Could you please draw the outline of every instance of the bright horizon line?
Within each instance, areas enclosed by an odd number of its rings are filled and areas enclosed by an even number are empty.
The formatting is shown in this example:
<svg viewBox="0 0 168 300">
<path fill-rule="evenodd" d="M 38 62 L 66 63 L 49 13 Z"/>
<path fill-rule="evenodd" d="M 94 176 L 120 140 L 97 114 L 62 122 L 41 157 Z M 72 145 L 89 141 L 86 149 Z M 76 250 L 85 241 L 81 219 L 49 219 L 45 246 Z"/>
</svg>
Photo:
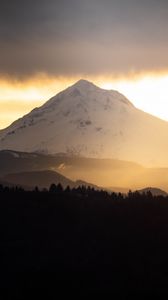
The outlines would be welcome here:
<svg viewBox="0 0 168 300">
<path fill-rule="evenodd" d="M 168 73 L 156 75 L 157 74 L 144 74 L 144 76 L 123 78 L 117 78 L 106 76 L 94 76 L 62 77 L 56 78 L 47 76 L 43 74 L 23 81 L 15 80 L 4 78 L 0 78 L 0 130 L 8 126 L 14 121 L 28 113 L 34 108 L 42 105 L 52 97 L 69 86 L 73 85 L 74 83 L 82 78 L 92 82 L 101 88 L 109 90 L 117 90 L 125 96 L 138 108 L 148 113 L 166 121 L 168 121 Z"/>
</svg>

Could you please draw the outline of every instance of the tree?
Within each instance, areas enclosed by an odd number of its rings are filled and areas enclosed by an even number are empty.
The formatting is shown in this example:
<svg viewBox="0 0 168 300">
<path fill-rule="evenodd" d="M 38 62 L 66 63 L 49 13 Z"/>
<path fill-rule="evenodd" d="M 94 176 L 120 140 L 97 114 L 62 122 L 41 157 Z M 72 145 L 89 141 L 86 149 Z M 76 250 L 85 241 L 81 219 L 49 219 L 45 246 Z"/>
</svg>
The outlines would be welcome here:
<svg viewBox="0 0 168 300">
<path fill-rule="evenodd" d="M 57 192 L 62 192 L 63 190 L 63 188 L 61 184 L 59 183 L 57 186 Z"/>
<path fill-rule="evenodd" d="M 49 191 L 51 193 L 55 193 L 57 191 L 57 187 L 53 182 L 50 186 Z"/>
</svg>

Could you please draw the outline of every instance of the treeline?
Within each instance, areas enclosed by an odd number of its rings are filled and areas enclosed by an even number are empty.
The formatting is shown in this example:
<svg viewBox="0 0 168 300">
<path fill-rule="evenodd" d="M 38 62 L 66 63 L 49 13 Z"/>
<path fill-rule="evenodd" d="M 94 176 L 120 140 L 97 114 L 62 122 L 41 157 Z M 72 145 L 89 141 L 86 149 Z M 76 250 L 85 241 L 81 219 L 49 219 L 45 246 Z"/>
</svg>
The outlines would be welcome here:
<svg viewBox="0 0 168 300">
<path fill-rule="evenodd" d="M 25 299 L 28 290 L 39 288 L 39 298 L 45 291 L 50 299 L 58 290 L 65 291 L 74 291 L 80 294 L 99 291 L 116 293 L 125 295 L 129 293 L 136 293 L 140 294 L 146 292 L 158 294 L 167 290 L 168 284 L 168 197 L 154 196 L 149 192 L 143 195 L 137 192 L 133 193 L 131 191 L 126 195 L 97 191 L 92 188 L 81 187 L 72 189 L 67 187 L 64 191 L 61 185 L 52 184 L 48 190 L 39 191 L 37 187 L 32 191 L 25 191 L 21 188 L 4 188 L 0 185 L 0 218 L 1 238 L 0 242 L 1 256 L 1 270 L 3 277 L 0 285 L 10 293 L 17 293 L 18 299 Z"/>
<path fill-rule="evenodd" d="M 107 190 L 96 189 L 93 187 L 83 185 L 76 187 L 72 188 L 68 185 L 65 189 L 60 183 L 56 185 L 55 183 L 51 184 L 49 188 L 40 188 L 39 190 L 38 186 L 35 186 L 33 190 L 25 190 L 23 187 L 19 186 L 14 186 L 10 187 L 5 185 L 0 184 L 0 193 L 15 193 L 19 192 L 26 193 L 35 193 L 33 192 L 45 193 L 49 192 L 50 194 L 53 193 L 63 193 L 67 194 L 68 193 L 85 196 L 84 195 L 96 194 L 98 196 L 105 197 L 109 196 L 109 198 L 114 199 L 119 199 L 117 200 L 124 199 L 133 199 L 137 198 L 146 199 L 168 199 L 168 196 L 158 195 L 153 195 L 151 191 L 140 192 L 136 191 L 132 192 L 131 190 L 126 194 L 127 193 L 115 192 L 110 192 L 110 189 L 107 193 Z"/>
</svg>

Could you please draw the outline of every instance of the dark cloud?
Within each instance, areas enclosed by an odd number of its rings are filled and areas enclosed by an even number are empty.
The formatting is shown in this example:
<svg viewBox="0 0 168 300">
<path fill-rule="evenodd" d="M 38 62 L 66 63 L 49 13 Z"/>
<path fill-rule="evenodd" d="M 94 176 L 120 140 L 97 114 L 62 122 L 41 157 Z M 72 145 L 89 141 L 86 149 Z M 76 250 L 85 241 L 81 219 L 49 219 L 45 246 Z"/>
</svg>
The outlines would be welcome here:
<svg viewBox="0 0 168 300">
<path fill-rule="evenodd" d="M 114 1 L 110 0 L 32 0 L 27 1 L 23 0 L 6 0 L 0 2 L 0 73 L 17 76 L 26 76 L 38 72 L 45 72 L 51 74 L 60 75 L 118 73 L 133 71 L 157 70 L 168 69 L 168 60 L 167 56 L 168 42 L 168 4 L 167 0 L 163 1 L 149 0 L 118 0 Z"/>
</svg>

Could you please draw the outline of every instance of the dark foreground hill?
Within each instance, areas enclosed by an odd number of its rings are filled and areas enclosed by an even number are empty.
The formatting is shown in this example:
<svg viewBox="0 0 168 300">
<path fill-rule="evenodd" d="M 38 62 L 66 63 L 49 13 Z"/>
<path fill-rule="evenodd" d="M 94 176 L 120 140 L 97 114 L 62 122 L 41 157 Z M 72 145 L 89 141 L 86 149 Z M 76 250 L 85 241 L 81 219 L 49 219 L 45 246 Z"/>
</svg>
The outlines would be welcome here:
<svg viewBox="0 0 168 300">
<path fill-rule="evenodd" d="M 6 175 L 4 178 L 5 181 L 16 185 L 22 186 L 26 186 L 33 189 L 36 185 L 37 186 L 40 188 L 49 188 L 52 183 L 58 184 L 59 182 L 65 189 L 68 185 L 70 187 L 74 187 L 75 183 L 76 182 L 74 182 L 62 175 L 57 172 L 49 170 L 45 170 L 41 171 L 25 172 L 18 173 L 14 173 Z"/>
<path fill-rule="evenodd" d="M 157 196 L 161 195 L 164 196 L 168 196 L 168 194 L 164 191 L 158 188 L 152 187 L 147 187 L 141 190 L 138 190 L 139 193 L 146 193 L 151 192 L 153 196 Z"/>
<path fill-rule="evenodd" d="M 62 296 L 65 292 L 71 295 L 77 293 L 78 297 L 92 293 L 111 293 L 120 296 L 150 294 L 160 295 L 168 290 L 168 278 L 167 274 L 168 266 L 168 197 L 154 196 L 149 192 L 145 195 L 130 192 L 126 198 L 119 194 L 109 194 L 105 192 L 82 188 L 62 191 L 59 187 L 53 186 L 49 192 L 25 192 L 20 189 L 6 189 L 0 188 L 0 218 L 1 238 L 0 242 L 1 256 L 1 272 L 3 276 L 0 283 L 1 289 L 5 290 L 10 299 L 26 299 L 35 294 L 36 288 L 38 300 L 42 295 L 50 299 L 56 299 L 60 292 Z"/>
</svg>

